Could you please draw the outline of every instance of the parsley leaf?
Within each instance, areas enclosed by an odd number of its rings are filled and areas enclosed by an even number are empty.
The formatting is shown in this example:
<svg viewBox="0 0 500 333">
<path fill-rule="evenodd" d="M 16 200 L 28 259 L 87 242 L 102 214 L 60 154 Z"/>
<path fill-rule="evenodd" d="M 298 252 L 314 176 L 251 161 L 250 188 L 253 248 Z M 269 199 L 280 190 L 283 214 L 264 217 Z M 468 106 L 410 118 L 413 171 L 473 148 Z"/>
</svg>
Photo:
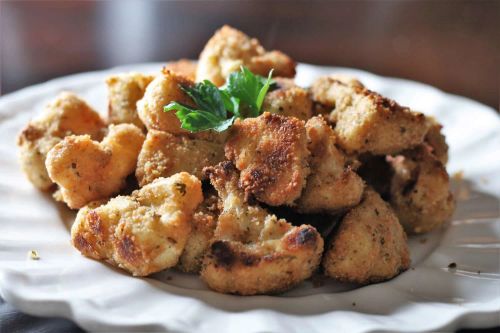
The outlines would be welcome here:
<svg viewBox="0 0 500 333">
<path fill-rule="evenodd" d="M 165 112 L 176 110 L 176 116 L 181 122 L 181 128 L 185 129 L 192 132 L 197 132 L 207 130 L 213 130 L 220 132 L 227 130 L 233 123 L 236 118 L 257 117 L 260 113 L 263 102 L 271 84 L 272 70 L 269 73 L 267 79 L 259 75 L 255 75 L 245 67 L 241 67 L 241 71 L 230 74 L 226 86 L 222 88 L 218 88 L 211 82 L 207 80 L 196 84 L 193 86 L 179 86 L 183 91 L 192 98 L 198 108 L 190 107 L 177 102 L 171 102 L 163 108 Z"/>
</svg>

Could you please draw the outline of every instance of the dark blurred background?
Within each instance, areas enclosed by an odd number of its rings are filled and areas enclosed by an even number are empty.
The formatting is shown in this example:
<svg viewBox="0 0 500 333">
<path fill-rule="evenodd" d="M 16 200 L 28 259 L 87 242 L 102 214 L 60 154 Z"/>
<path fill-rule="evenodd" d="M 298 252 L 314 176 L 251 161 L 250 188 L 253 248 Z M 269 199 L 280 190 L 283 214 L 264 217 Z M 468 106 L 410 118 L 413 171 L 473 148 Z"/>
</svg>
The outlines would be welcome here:
<svg viewBox="0 0 500 333">
<path fill-rule="evenodd" d="M 1 2 L 1 94 L 58 76 L 130 63 L 171 60 L 183 57 L 196 58 L 206 41 L 217 28 L 226 22 L 261 40 L 265 47 L 283 50 L 300 62 L 360 68 L 382 75 L 407 78 L 431 84 L 449 92 L 467 96 L 497 108 L 499 91 L 500 1 L 205 1 L 2 1 Z"/>
</svg>

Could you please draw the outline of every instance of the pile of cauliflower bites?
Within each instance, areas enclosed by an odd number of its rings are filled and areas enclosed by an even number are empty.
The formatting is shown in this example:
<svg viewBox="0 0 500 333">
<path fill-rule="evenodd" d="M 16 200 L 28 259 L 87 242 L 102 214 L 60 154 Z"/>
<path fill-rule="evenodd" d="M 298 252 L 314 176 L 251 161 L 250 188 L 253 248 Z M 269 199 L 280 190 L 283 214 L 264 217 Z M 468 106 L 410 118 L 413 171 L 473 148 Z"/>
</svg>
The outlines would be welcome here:
<svg viewBox="0 0 500 333">
<path fill-rule="evenodd" d="M 449 177 L 445 168 L 448 147 L 441 132 L 441 125 L 434 120 L 367 89 L 355 78 L 338 75 L 319 77 L 307 90 L 294 84 L 295 62 L 280 51 L 266 51 L 259 42 L 225 25 L 208 41 L 197 62 L 182 60 L 167 64 L 159 75 L 124 73 L 106 79 L 109 98 L 108 119 L 104 119 L 82 99 L 70 92 L 63 92 L 50 103 L 39 117 L 28 124 L 18 137 L 22 168 L 31 182 L 40 190 L 53 192 L 54 198 L 79 211 L 71 231 L 72 244 L 85 256 L 106 261 L 137 276 L 145 276 L 170 268 L 199 274 L 210 288 L 219 292 L 245 295 L 277 293 L 287 290 L 319 272 L 336 280 L 364 284 L 390 279 L 409 268 L 410 258 L 406 235 L 429 232 L 450 219 L 454 209 L 454 201 L 449 188 Z M 193 101 L 181 88 L 207 79 L 219 86 L 242 66 L 264 77 L 273 68 L 274 84 L 265 97 L 260 116 L 236 120 L 228 130 L 219 133 L 211 130 L 193 133 L 183 129 L 175 112 L 164 112 L 163 107 L 173 101 L 193 106 Z"/>
</svg>

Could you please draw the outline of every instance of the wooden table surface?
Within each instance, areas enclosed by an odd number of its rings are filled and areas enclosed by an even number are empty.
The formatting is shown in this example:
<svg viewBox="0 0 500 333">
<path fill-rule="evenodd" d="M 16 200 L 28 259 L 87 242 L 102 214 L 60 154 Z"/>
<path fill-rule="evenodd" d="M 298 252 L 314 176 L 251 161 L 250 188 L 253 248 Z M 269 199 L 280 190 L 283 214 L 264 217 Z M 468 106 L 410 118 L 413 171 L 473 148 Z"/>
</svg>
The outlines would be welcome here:
<svg viewBox="0 0 500 333">
<path fill-rule="evenodd" d="M 127 63 L 171 60 L 183 57 L 196 58 L 212 32 L 226 22 L 260 39 L 265 47 L 283 50 L 298 61 L 316 64 L 355 67 L 383 75 L 407 78 L 431 84 L 446 91 L 466 96 L 497 108 L 499 92 L 500 1 L 240 1 L 236 2 L 208 1 L 9 1 L 3 0 L 0 5 L 1 45 L 1 92 L 6 93 L 28 85 L 66 74 L 106 68 Z"/>
</svg>

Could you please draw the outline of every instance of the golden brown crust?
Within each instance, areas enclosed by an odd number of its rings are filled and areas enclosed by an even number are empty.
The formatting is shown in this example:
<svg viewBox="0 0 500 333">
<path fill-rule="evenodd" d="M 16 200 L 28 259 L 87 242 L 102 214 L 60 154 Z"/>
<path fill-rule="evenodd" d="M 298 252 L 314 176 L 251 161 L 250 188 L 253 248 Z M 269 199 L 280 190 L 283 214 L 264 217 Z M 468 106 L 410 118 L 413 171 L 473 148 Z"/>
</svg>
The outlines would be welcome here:
<svg viewBox="0 0 500 333">
<path fill-rule="evenodd" d="M 179 59 L 179 60 L 168 62 L 164 67 L 164 71 L 168 70 L 174 72 L 187 78 L 190 80 L 194 81 L 196 77 L 197 61 L 193 61 L 188 59 Z"/>
<path fill-rule="evenodd" d="M 428 130 L 425 136 L 424 140 L 426 144 L 432 148 L 432 154 L 445 166 L 448 160 L 448 150 L 449 148 L 444 135 L 442 133 L 442 125 L 434 118 L 428 115 L 426 118 L 428 125 Z"/>
<path fill-rule="evenodd" d="M 143 98 L 137 102 L 137 110 L 139 117 L 148 130 L 154 129 L 176 134 L 186 134 L 190 132 L 181 129 L 179 119 L 175 116 L 176 111 L 163 112 L 164 106 L 174 101 L 190 106 L 194 106 L 193 102 L 189 96 L 181 90 L 180 86 L 192 86 L 194 82 L 183 76 L 173 72 L 166 70 L 162 74 L 157 76 L 146 88 Z"/>
<path fill-rule="evenodd" d="M 344 153 L 335 147 L 336 139 L 332 129 L 320 115 L 307 120 L 306 126 L 308 141 L 308 148 L 311 153 L 311 173 L 307 179 L 306 186 L 300 197 L 296 202 L 298 211 L 306 213 L 314 213 L 325 212 L 334 213 L 346 208 L 351 207 L 359 203 L 364 189 L 364 182 L 352 169 Z"/>
<path fill-rule="evenodd" d="M 325 274 L 340 281 L 353 282 L 363 284 L 378 282 L 390 279 L 409 268 L 410 263 L 409 250 L 406 241 L 406 236 L 396 216 L 388 204 L 382 200 L 376 192 L 368 188 L 365 193 L 360 204 L 349 211 L 342 220 L 338 229 L 334 234 L 325 253 L 322 264 L 324 268 Z"/>
<path fill-rule="evenodd" d="M 71 208 L 80 208 L 92 201 L 105 199 L 121 190 L 125 185 L 125 178 L 135 170 L 138 155 L 144 140 L 144 135 L 140 129 L 131 124 L 120 124 L 118 125 L 111 125 L 108 134 L 101 143 L 93 141 L 89 135 L 67 137 L 52 148 L 47 155 L 45 163 L 50 177 L 60 188 L 60 194 L 64 202 Z"/>
<path fill-rule="evenodd" d="M 278 88 L 267 93 L 262 106 L 262 110 L 275 114 L 297 118 L 306 121 L 312 116 L 312 101 L 309 97 L 308 91 L 296 85 L 295 85 L 292 79 L 276 78 L 274 80 Z"/>
<path fill-rule="evenodd" d="M 242 120 L 237 120 L 234 124 L 225 147 L 226 158 L 232 161 L 241 173 L 240 183 L 246 194 L 255 196 L 258 200 L 274 206 L 293 203 L 300 195 L 310 171 L 307 162 L 310 154 L 307 148 L 307 137 L 304 122 L 292 117 L 287 117 L 266 113 L 256 118 L 249 118 Z"/>
<path fill-rule="evenodd" d="M 102 205 L 86 206 L 79 211 L 71 230 L 72 244 L 85 256 L 100 260 L 105 260 L 116 266 L 126 270 L 136 276 L 145 276 L 176 265 L 187 241 L 191 228 L 190 222 L 193 212 L 202 199 L 201 183 L 197 178 L 183 172 L 168 178 L 161 178 L 134 192 L 129 196 L 119 196 Z"/>
<path fill-rule="evenodd" d="M 415 146 L 423 142 L 423 138 L 427 130 L 427 125 L 423 114 L 412 111 L 408 108 L 401 106 L 395 102 L 376 93 L 359 86 L 347 84 L 328 76 L 316 79 L 311 88 L 312 99 L 326 106 L 335 107 L 328 119 L 335 124 L 334 130 L 337 136 L 339 146 L 349 153 L 371 153 L 377 155 L 392 154 Z"/>
<path fill-rule="evenodd" d="M 215 165 L 224 159 L 224 147 L 223 143 L 212 142 L 180 135 L 176 136 L 169 133 L 155 130 L 150 130 L 147 135 L 138 158 L 136 174 L 140 186 L 147 184 L 160 177 L 167 177 L 179 172 L 185 171 L 201 179 L 203 178 L 203 168 L 208 166 Z"/>
<path fill-rule="evenodd" d="M 223 85 L 229 74 L 239 70 L 241 66 L 245 66 L 254 73 L 264 76 L 267 76 L 270 70 L 274 69 L 273 76 L 294 77 L 296 64 L 290 57 L 278 51 L 266 52 L 257 39 L 251 38 L 240 31 L 225 25 L 221 29 L 217 30 L 205 46 L 199 57 L 196 77 L 196 81 L 210 80 L 217 86 Z"/>
<path fill-rule="evenodd" d="M 108 121 L 112 124 L 129 123 L 133 124 L 142 129 L 144 125 L 138 116 L 136 103 L 143 97 L 146 87 L 154 78 L 154 76 L 133 72 L 109 76 L 106 81 L 108 92 Z"/>
<path fill-rule="evenodd" d="M 42 190 L 46 191 L 53 188 L 53 183 L 48 174 L 45 165 L 45 161 L 48 151 L 66 136 L 73 135 L 87 134 L 96 140 L 100 140 L 104 134 L 105 126 L 104 122 L 96 111 L 91 108 L 87 103 L 74 94 L 69 92 L 62 92 L 51 102 L 46 106 L 42 114 L 37 118 L 29 122 L 19 135 L 17 141 L 21 165 L 24 172 L 33 185 Z"/>
<path fill-rule="evenodd" d="M 394 173 L 391 183 L 390 202 L 406 232 L 411 234 L 427 232 L 440 226 L 451 218 L 455 207 L 455 203 L 450 188 L 449 176 L 444 166 L 431 152 L 431 148 L 425 145 L 421 145 L 412 150 L 406 151 L 400 155 L 389 159 Z"/>
<path fill-rule="evenodd" d="M 204 260 L 201 275 L 210 288 L 220 292 L 244 295 L 264 294 L 280 292 L 288 289 L 309 277 L 318 266 L 323 248 L 323 241 L 320 235 L 312 226 L 306 225 L 294 227 L 282 219 L 278 219 L 260 207 L 248 205 L 244 199 L 244 194 L 238 186 L 238 176 L 236 168 L 229 162 L 223 162 L 217 166 L 206 169 L 212 183 L 218 192 L 223 201 L 223 211 L 219 217 L 218 223 L 214 235 L 214 239 Z"/>
</svg>

